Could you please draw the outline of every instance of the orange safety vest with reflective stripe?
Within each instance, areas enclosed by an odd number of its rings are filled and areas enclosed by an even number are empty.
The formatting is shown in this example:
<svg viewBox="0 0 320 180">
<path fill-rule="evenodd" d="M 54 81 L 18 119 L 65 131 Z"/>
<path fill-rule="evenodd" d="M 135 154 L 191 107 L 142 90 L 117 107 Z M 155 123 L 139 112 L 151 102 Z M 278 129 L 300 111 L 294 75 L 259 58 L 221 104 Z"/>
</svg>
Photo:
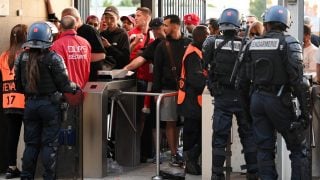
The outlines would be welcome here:
<svg viewBox="0 0 320 180">
<path fill-rule="evenodd" d="M 0 68 L 2 75 L 2 79 L 3 87 L 2 85 L 3 99 L 3 107 L 4 109 L 13 108 L 18 108 L 23 109 L 25 106 L 25 98 L 24 94 L 19 93 L 16 91 L 14 79 L 14 68 L 10 69 L 9 64 L 8 66 L 9 52 L 5 52 L 0 55 Z"/>
<path fill-rule="evenodd" d="M 177 104 L 182 104 L 184 102 L 186 94 L 184 86 L 185 86 L 185 78 L 186 80 L 185 67 L 184 62 L 187 56 L 194 52 L 202 59 L 203 58 L 202 53 L 200 50 L 191 44 L 189 44 L 186 50 L 182 60 L 182 65 L 180 78 L 179 83 L 179 88 L 178 93 Z M 198 103 L 201 107 L 202 105 L 202 95 L 198 95 L 197 98 Z"/>
</svg>

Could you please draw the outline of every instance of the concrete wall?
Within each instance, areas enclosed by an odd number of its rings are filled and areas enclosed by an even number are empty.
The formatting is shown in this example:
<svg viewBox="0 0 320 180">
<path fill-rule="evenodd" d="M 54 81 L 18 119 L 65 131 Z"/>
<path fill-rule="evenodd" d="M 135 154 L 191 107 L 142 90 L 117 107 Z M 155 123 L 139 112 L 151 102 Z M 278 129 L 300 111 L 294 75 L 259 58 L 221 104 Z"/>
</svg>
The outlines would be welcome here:
<svg viewBox="0 0 320 180">
<path fill-rule="evenodd" d="M 29 25 L 33 22 L 46 19 L 47 13 L 45 4 L 45 0 L 25 0 L 21 1 L 15 0 L 0 0 L 0 4 L 3 3 L 8 6 L 9 12 L 9 16 L 0 16 L 0 28 L 1 26 L 0 35 L 0 52 L 1 52 L 7 49 L 9 44 L 9 37 L 11 28 L 15 25 L 21 23 Z M 73 0 L 64 0 L 62 1 L 52 0 L 52 6 L 56 13 L 58 18 L 60 18 L 61 11 L 66 7 L 68 7 L 72 5 Z M 17 12 L 20 9 L 20 14 L 18 17 Z"/>
</svg>

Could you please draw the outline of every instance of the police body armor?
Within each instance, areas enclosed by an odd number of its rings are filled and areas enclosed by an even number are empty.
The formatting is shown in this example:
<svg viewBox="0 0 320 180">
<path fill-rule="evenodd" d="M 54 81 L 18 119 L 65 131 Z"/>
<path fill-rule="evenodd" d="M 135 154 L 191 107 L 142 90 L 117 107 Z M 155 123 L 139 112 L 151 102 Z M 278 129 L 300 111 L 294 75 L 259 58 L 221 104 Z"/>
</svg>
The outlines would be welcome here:
<svg viewBox="0 0 320 180">
<path fill-rule="evenodd" d="M 269 36 L 269 35 L 259 38 L 257 38 L 251 42 L 249 49 L 251 53 L 250 52 L 251 57 L 250 58 L 254 60 L 252 66 L 254 66 L 253 70 L 254 70 L 252 79 L 255 85 L 259 88 L 269 87 L 270 91 L 274 91 L 279 90 L 280 85 L 285 85 L 288 81 L 288 76 L 284 70 L 284 51 L 286 47 L 285 38 L 286 37 L 279 33 L 274 36 L 273 35 Z"/>
<path fill-rule="evenodd" d="M 56 84 L 61 84 L 59 83 L 55 83 L 54 80 L 55 79 L 58 81 L 64 81 L 64 79 L 60 79 L 61 75 L 57 74 L 51 74 L 50 69 L 51 67 L 52 69 L 52 64 L 55 63 L 55 67 L 58 67 L 62 69 L 66 69 L 65 65 L 62 60 L 56 53 L 49 51 L 48 50 L 47 54 L 42 57 L 42 60 L 38 61 L 40 78 L 37 85 L 38 86 L 38 90 L 37 94 L 33 94 L 35 93 L 28 90 L 28 86 L 26 76 L 22 76 L 21 83 L 22 87 L 18 87 L 25 91 L 26 95 L 38 95 L 42 96 L 45 95 L 49 95 L 59 90 L 60 91 L 74 92 L 75 87 L 69 87 L 66 83 L 66 87 L 57 87 Z M 24 52 L 19 57 L 20 64 L 18 64 L 22 67 L 20 69 L 24 71 L 26 70 L 27 62 L 29 59 L 29 54 Z M 65 71 L 63 71 L 63 73 L 68 73 Z M 25 74 L 27 73 L 25 72 L 20 72 Z"/>
<path fill-rule="evenodd" d="M 209 80 L 208 84 L 209 88 L 213 90 L 215 95 L 219 95 L 224 88 L 228 88 L 233 89 L 234 85 L 230 83 L 230 78 L 232 73 L 235 62 L 236 62 L 237 56 L 241 46 L 241 38 L 239 37 L 234 37 L 218 36 L 215 41 L 214 44 L 214 52 L 213 59 L 210 64 L 209 76 Z"/>
</svg>

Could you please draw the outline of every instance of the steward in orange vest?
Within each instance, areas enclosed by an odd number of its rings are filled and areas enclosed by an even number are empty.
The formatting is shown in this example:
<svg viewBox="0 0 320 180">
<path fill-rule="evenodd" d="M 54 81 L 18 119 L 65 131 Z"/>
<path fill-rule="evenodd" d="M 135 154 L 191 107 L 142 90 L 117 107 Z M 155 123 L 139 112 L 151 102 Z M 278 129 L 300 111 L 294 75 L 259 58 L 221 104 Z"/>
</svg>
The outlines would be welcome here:
<svg viewBox="0 0 320 180">
<path fill-rule="evenodd" d="M 195 42 L 188 45 L 182 60 L 181 74 L 179 80 L 178 85 L 179 85 L 177 102 L 178 106 L 178 114 L 187 117 L 200 117 L 201 113 L 202 99 L 202 93 L 205 86 L 206 71 L 203 68 L 202 52 L 201 51 Z"/>
<path fill-rule="evenodd" d="M 0 55 L 0 67 L 2 78 L 2 86 L 3 100 L 2 105 L 5 112 L 10 111 L 19 111 L 23 112 L 23 111 L 25 104 L 25 99 L 24 94 L 18 93 L 15 86 L 14 79 L 14 67 L 10 68 L 8 62 L 9 56 L 9 52 L 7 51 Z"/>
<path fill-rule="evenodd" d="M 204 72 L 203 66 L 202 51 L 201 53 L 202 44 L 206 38 L 209 34 L 208 27 L 199 25 L 195 28 L 193 32 L 193 42 L 188 46 L 182 59 L 181 74 L 179 82 L 179 86 L 177 104 L 177 111 L 179 115 L 184 117 L 184 122 L 183 145 L 184 157 L 186 161 L 186 173 L 197 175 L 201 175 L 201 168 L 198 162 L 198 159 L 201 153 L 201 107 L 202 99 L 201 95 L 205 86 L 206 76 Z"/>
</svg>

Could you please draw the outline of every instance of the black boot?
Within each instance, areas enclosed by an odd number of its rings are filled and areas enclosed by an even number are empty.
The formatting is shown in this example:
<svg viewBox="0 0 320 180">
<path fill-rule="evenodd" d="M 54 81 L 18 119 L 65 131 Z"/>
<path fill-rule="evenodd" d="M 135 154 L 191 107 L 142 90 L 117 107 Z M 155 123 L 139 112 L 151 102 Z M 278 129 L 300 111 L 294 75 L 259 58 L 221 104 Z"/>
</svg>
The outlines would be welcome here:
<svg viewBox="0 0 320 180">
<path fill-rule="evenodd" d="M 188 173 L 194 175 L 201 175 L 201 167 L 198 163 L 198 159 L 201 153 L 201 148 L 200 146 L 196 144 L 193 148 L 188 151 L 184 151 L 183 155 L 186 162 L 186 169 L 185 167 L 186 173 Z"/>
<path fill-rule="evenodd" d="M 247 173 L 246 175 L 246 179 L 249 180 L 258 180 L 259 179 L 257 174 L 255 173 Z"/>
<path fill-rule="evenodd" d="M 8 168 L 6 172 L 5 177 L 6 179 L 10 179 L 20 177 L 20 170 L 17 168 L 13 170 L 14 169 Z"/>
<path fill-rule="evenodd" d="M 212 174 L 211 179 L 212 180 L 225 180 L 225 175 L 223 174 L 219 175 L 215 174 Z"/>
</svg>

